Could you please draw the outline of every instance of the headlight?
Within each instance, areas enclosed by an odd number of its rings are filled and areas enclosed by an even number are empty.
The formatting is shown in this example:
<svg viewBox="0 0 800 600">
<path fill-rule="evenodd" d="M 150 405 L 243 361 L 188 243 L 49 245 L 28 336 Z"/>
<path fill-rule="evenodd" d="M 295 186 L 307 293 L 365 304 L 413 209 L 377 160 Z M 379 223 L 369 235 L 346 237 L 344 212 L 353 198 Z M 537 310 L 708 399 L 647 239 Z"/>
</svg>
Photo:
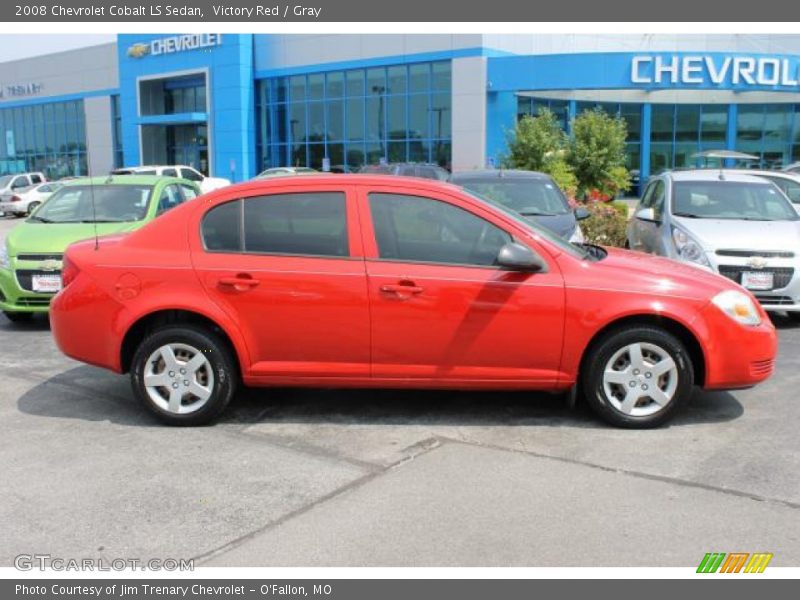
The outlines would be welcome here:
<svg viewBox="0 0 800 600">
<path fill-rule="evenodd" d="M 679 259 L 684 261 L 693 263 L 707 267 L 711 266 L 701 246 L 692 236 L 682 229 L 673 226 L 672 231 L 672 237 Z"/>
<path fill-rule="evenodd" d="M 5 243 L 0 243 L 0 268 L 6 269 L 10 268 L 10 263 L 7 248 Z"/>
<path fill-rule="evenodd" d="M 742 292 L 734 290 L 726 290 L 716 295 L 711 301 L 725 313 L 734 320 L 744 325 L 759 325 L 761 322 L 761 318 L 755 305 L 749 296 Z"/>
<path fill-rule="evenodd" d="M 575 228 L 569 239 L 569 243 L 585 243 L 585 238 L 581 229 L 577 223 Z"/>
</svg>

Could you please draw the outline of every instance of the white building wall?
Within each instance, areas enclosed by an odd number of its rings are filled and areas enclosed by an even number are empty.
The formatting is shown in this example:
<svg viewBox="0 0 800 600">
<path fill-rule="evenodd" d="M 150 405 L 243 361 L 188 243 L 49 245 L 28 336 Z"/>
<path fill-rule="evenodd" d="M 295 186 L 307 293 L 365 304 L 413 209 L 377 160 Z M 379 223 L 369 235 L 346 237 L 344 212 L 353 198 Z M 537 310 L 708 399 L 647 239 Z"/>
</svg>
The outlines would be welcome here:
<svg viewBox="0 0 800 600">
<path fill-rule="evenodd" d="M 0 87 L 4 88 L 9 85 L 26 84 L 41 84 L 41 91 L 34 95 L 23 97 L 6 96 L 0 99 L 0 108 L 4 103 L 41 99 L 52 96 L 58 96 L 107 89 L 118 88 L 117 51 L 116 42 L 95 46 L 8 62 L 0 62 Z M 31 43 L 31 36 L 25 36 L 26 43 Z"/>
<path fill-rule="evenodd" d="M 89 175 L 105 175 L 112 170 L 114 153 L 113 144 L 111 99 L 107 96 L 85 98 L 84 103 L 87 152 Z"/>
<path fill-rule="evenodd" d="M 800 53 L 800 35 L 758 34 L 695 34 L 667 35 L 643 33 L 619 35 L 599 34 L 488 34 L 482 36 L 482 45 L 490 49 L 517 54 L 559 54 L 605 52 L 665 52 L 669 51 L 696 52 L 786 53 L 791 54 Z"/>
<path fill-rule="evenodd" d="M 487 95 L 486 91 L 487 61 L 485 57 L 456 58 L 452 62 L 452 168 L 453 172 L 484 168 L 486 160 L 486 107 Z"/>
<path fill-rule="evenodd" d="M 255 70 L 279 69 L 340 62 L 368 60 L 377 58 L 459 50 L 481 47 L 482 36 L 478 34 L 386 34 L 376 35 L 354 34 L 302 34 L 288 35 L 280 35 L 258 36 L 256 40 Z"/>
</svg>

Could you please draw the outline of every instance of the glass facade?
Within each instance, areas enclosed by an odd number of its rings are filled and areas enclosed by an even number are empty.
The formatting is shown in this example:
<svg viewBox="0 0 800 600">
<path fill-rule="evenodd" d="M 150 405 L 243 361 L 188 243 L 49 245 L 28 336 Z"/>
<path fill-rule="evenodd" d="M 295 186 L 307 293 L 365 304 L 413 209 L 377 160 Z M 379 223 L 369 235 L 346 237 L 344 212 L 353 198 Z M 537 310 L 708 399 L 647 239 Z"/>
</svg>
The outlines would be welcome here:
<svg viewBox="0 0 800 600">
<path fill-rule="evenodd" d="M 644 104 L 600 103 L 577 101 L 573 109 L 576 115 L 587 109 L 600 108 L 611 114 L 619 115 L 626 121 L 628 128 L 628 140 L 626 145 L 627 165 L 629 169 L 641 169 L 641 151 L 649 151 L 649 173 L 655 174 L 666 169 L 702 166 L 704 162 L 693 155 L 703 151 L 726 148 L 755 155 L 759 159 L 741 166 L 757 168 L 775 168 L 800 160 L 800 105 L 790 104 L 656 104 L 650 105 L 649 139 L 643 140 Z M 565 131 L 569 130 L 570 101 L 524 97 L 518 97 L 518 119 L 526 115 L 536 115 L 544 106 L 553 111 Z M 737 123 L 728 123 L 732 109 Z M 733 140 L 728 139 L 734 125 L 736 134 Z"/>
<path fill-rule="evenodd" d="M 84 108 L 83 99 L 61 102 L 43 103 L 11 108 L 0 108 L 0 174 L 34 171 L 41 171 L 50 179 L 87 174 L 86 142 Z"/>
<path fill-rule="evenodd" d="M 451 74 L 450 60 L 272 78 L 259 81 L 257 89 L 257 138 L 259 169 L 281 166 L 306 166 L 321 170 L 326 157 L 333 171 L 352 171 L 363 165 L 384 162 L 432 162 L 450 168 L 452 139 Z"/>
<path fill-rule="evenodd" d="M 742 104 L 737 106 L 736 133 L 736 150 L 759 156 L 761 167 L 770 168 L 800 160 L 800 105 L 786 104 Z"/>
</svg>

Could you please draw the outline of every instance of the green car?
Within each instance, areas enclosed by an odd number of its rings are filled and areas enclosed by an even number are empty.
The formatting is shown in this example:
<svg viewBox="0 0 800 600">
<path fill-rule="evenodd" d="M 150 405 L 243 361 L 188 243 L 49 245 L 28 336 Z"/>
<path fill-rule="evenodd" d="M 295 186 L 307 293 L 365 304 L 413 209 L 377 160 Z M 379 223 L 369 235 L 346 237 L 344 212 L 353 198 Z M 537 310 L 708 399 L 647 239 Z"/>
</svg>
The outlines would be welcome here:
<svg viewBox="0 0 800 600">
<path fill-rule="evenodd" d="M 199 187 L 191 181 L 169 177 L 127 175 L 110 177 L 83 178 L 67 183 L 40 205 L 26 221 L 15 227 L 8 235 L 5 243 L 0 243 L 0 309 L 12 321 L 17 322 L 30 318 L 35 312 L 47 312 L 51 299 L 61 288 L 61 262 L 65 249 L 72 243 L 99 235 L 117 234 L 134 230 L 179 204 L 200 195 Z"/>
</svg>

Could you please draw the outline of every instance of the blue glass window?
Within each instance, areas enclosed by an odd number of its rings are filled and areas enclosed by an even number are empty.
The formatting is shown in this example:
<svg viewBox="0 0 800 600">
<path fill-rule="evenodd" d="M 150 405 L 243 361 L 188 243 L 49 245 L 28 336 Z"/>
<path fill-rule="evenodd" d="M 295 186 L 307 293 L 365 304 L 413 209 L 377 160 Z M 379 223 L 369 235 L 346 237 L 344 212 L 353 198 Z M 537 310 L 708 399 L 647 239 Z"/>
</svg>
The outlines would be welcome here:
<svg viewBox="0 0 800 600">
<path fill-rule="evenodd" d="M 265 79 L 258 82 L 257 105 L 259 167 L 264 168 L 289 165 L 304 166 L 320 169 L 326 157 L 333 169 L 346 171 L 382 161 L 397 162 L 435 162 L 448 167 L 451 161 L 452 116 L 451 97 L 451 61 L 435 62 L 385 66 Z"/>
</svg>

